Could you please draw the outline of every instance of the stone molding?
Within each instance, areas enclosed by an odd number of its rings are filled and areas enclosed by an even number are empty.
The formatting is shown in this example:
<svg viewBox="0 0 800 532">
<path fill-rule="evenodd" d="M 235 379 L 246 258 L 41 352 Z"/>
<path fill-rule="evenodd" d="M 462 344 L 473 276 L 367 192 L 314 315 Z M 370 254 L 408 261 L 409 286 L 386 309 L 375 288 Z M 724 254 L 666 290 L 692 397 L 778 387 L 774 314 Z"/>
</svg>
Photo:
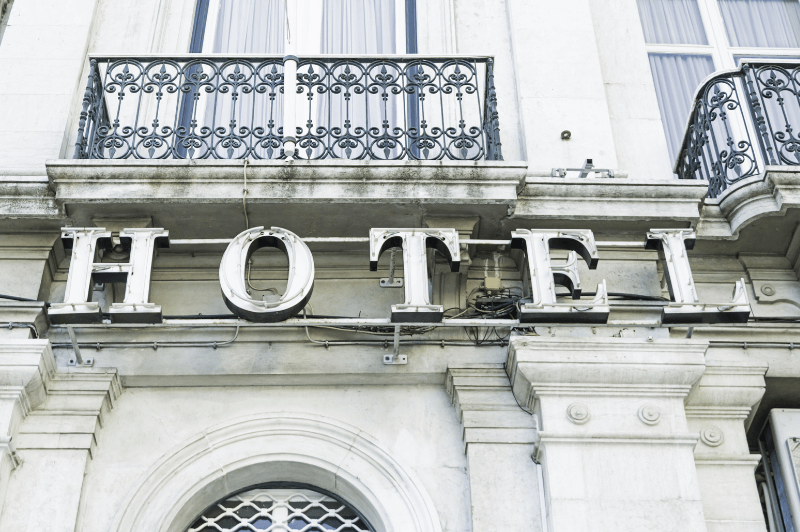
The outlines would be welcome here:
<svg viewBox="0 0 800 532">
<path fill-rule="evenodd" d="M 66 371 L 59 371 L 54 374 L 48 389 L 48 397 L 41 407 L 31 412 L 20 426 L 17 447 L 21 451 L 28 449 L 52 449 L 87 450 L 92 458 L 97 442 L 97 433 L 103 425 L 103 418 L 113 407 L 122 390 L 116 368 L 71 368 Z"/>
<path fill-rule="evenodd" d="M 533 444 L 537 439 L 537 424 L 535 416 L 523 411 L 514 398 L 503 364 L 467 364 L 448 367 L 445 383 L 463 430 L 462 434 L 466 452 L 470 443 L 519 444 Z"/>
<path fill-rule="evenodd" d="M 685 407 L 688 416 L 702 418 L 734 418 L 744 420 L 750 415 L 752 409 L 761 399 L 766 387 L 764 377 L 769 367 L 767 363 L 750 357 L 728 353 L 724 354 L 711 350 L 706 357 L 706 369 L 697 386 L 687 398 Z"/>
<path fill-rule="evenodd" d="M 0 393 L 9 394 L 17 394 L 23 409 L 26 414 L 41 405 L 47 397 L 51 383 L 56 372 L 55 360 L 49 340 L 41 339 L 4 339 L 0 347 Z"/>
<path fill-rule="evenodd" d="M 567 219 L 581 220 L 582 224 L 589 220 L 618 220 L 639 221 L 647 225 L 647 229 L 668 223 L 682 222 L 694 226 L 700 217 L 700 207 L 707 193 L 707 183 L 698 181 L 668 179 L 654 180 L 632 179 L 527 177 L 526 185 L 517 202 L 514 219 L 549 219 L 555 222 Z"/>
<path fill-rule="evenodd" d="M 307 483 L 333 492 L 358 508 L 376 529 L 388 532 L 441 532 L 438 514 L 421 483 L 410 469 L 399 463 L 370 436 L 357 428 L 337 420 L 315 415 L 291 413 L 276 413 L 247 416 L 216 425 L 183 442 L 166 454 L 143 475 L 122 504 L 110 529 L 114 532 L 183 532 L 188 524 L 207 507 L 230 493 L 262 482 L 266 479 Z"/>
<path fill-rule="evenodd" d="M 738 238 L 741 230 L 754 221 L 763 217 L 773 215 L 785 215 L 788 209 L 800 207 L 800 175 L 796 168 L 787 166 L 767 166 L 763 175 L 759 175 L 744 179 L 725 191 L 718 198 L 706 200 L 701 210 L 701 216 L 697 227 L 699 238 L 734 240 Z"/>
<path fill-rule="evenodd" d="M 44 339 L 10 339 L 0 344 L 0 400 L 10 400 L 14 402 L 17 419 L 0 419 L 0 436 L 14 436 L 14 445 L 19 452 L 29 449 L 85 449 L 92 455 L 96 442 L 96 432 L 102 425 L 103 415 L 112 408 L 122 389 L 115 368 L 73 368 L 57 370 L 50 342 Z"/>
<path fill-rule="evenodd" d="M 251 161 L 247 168 L 248 202 L 304 201 L 314 203 L 375 201 L 379 203 L 408 201 L 453 204 L 503 203 L 512 208 L 517 198 L 517 190 L 524 179 L 527 165 L 523 162 L 487 161 L 360 161 L 338 160 L 308 161 L 259 161 Z M 242 160 L 84 160 L 60 159 L 46 161 L 47 173 L 57 198 L 64 203 L 98 202 L 98 198 L 124 198 L 127 204 L 157 201 L 170 203 L 203 202 L 231 203 L 232 198 L 240 198 L 243 175 Z"/>
<path fill-rule="evenodd" d="M 686 397 L 704 372 L 705 366 L 703 357 L 708 346 L 706 341 L 659 339 L 651 341 L 632 338 L 573 338 L 517 337 L 511 341 L 506 368 L 515 395 L 520 404 L 532 411 L 537 395 L 623 397 Z"/>
</svg>

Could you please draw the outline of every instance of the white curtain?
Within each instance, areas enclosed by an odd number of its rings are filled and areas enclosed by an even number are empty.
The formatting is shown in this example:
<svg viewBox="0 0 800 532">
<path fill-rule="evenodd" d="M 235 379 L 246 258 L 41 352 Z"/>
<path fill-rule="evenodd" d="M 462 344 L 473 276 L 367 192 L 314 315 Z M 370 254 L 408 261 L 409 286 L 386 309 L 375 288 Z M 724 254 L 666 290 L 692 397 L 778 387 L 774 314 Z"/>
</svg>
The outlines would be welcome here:
<svg viewBox="0 0 800 532">
<path fill-rule="evenodd" d="M 321 54 L 397 54 L 396 47 L 395 0 L 324 0 L 320 46 Z"/>
<path fill-rule="evenodd" d="M 328 132 L 325 144 L 333 147 L 334 155 L 344 158 L 356 158 L 370 148 L 369 135 L 362 135 L 359 128 L 367 132 L 371 128 L 377 128 L 380 135 L 383 131 L 382 122 L 386 117 L 391 128 L 400 125 L 403 96 L 391 94 L 385 106 L 380 94 L 351 92 L 349 103 L 345 100 L 344 91 L 335 94 L 329 91 L 322 94 L 316 94 L 312 101 L 304 100 L 305 107 L 299 116 L 309 117 L 313 123 L 311 129 L 314 134 L 317 127 L 325 128 Z M 396 35 L 395 0 L 323 0 L 321 23 L 319 30 L 319 53 L 324 54 L 346 54 L 363 55 L 396 54 Z M 336 140 L 331 132 L 331 128 L 341 128 L 338 136 L 347 135 L 359 136 L 361 144 L 351 148 L 349 152 L 344 148 L 336 145 Z M 299 146 L 299 153 L 302 158 L 312 158 L 319 155 L 322 149 Z M 344 74 L 344 67 L 336 67 L 328 79 L 329 84 Z M 303 124 L 303 134 L 307 134 L 309 129 L 307 124 Z M 398 148 L 392 148 L 389 154 L 398 153 Z M 351 67 L 351 73 L 359 74 L 359 70 Z M 349 132 L 345 126 L 346 119 L 349 120 Z M 390 68 L 388 73 L 396 75 L 396 71 Z M 382 147 L 380 151 L 382 157 L 386 156 Z"/>
<path fill-rule="evenodd" d="M 702 81 L 715 70 L 711 56 L 680 54 L 662 54 L 650 53 L 649 57 L 651 69 L 653 75 L 656 93 L 664 127 L 671 159 L 673 163 L 680 149 L 685 132 L 690 109 L 693 102 L 694 93 Z"/>
<path fill-rule="evenodd" d="M 736 47 L 757 47 L 800 48 L 800 2 L 796 0 L 718 0 L 728 35 L 730 45 Z"/>
<path fill-rule="evenodd" d="M 637 0 L 640 17 L 646 42 L 653 44 L 695 44 L 704 45 L 709 44 L 704 29 L 697 0 Z"/>
<path fill-rule="evenodd" d="M 212 51 L 216 53 L 235 54 L 241 53 L 266 54 L 284 54 L 285 0 L 220 0 Z M 205 124 L 216 129 L 225 128 L 224 135 L 230 133 L 233 124 L 233 133 L 238 135 L 243 127 L 251 131 L 258 128 L 268 129 L 271 120 L 275 134 L 282 121 L 282 96 L 277 92 L 274 102 L 269 99 L 270 88 L 261 93 L 237 91 L 237 98 L 234 104 L 233 95 L 234 87 L 230 85 L 227 92 L 217 91 L 215 101 L 209 101 L 205 114 Z M 252 76 L 253 72 L 245 67 L 249 63 L 257 66 L 258 62 L 245 61 L 239 64 L 240 74 Z M 224 69 L 222 78 L 235 74 L 235 65 Z M 256 148 L 257 154 L 265 159 L 269 156 L 267 148 Z M 252 135 L 243 135 L 242 140 L 255 144 L 259 140 Z M 222 157 L 227 157 L 227 148 L 218 145 L 216 152 Z M 262 81 L 251 77 L 246 85 L 254 87 Z M 233 149 L 233 157 L 241 156 L 245 150 L 241 147 Z M 217 79 L 217 87 L 225 90 L 224 79 Z M 272 158 L 277 157 L 280 149 L 272 149 Z M 282 72 L 282 62 L 278 60 L 277 71 Z M 213 139 L 218 143 L 221 136 L 215 133 Z"/>
</svg>

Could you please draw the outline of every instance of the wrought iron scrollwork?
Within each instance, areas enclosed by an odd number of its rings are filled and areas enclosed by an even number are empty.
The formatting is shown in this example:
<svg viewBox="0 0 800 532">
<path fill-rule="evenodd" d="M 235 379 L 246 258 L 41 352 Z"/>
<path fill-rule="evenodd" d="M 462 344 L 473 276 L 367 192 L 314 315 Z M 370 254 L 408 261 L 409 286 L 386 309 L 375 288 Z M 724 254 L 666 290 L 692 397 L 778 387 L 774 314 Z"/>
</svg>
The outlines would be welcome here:
<svg viewBox="0 0 800 532">
<path fill-rule="evenodd" d="M 415 58 L 407 61 L 378 56 L 362 58 L 328 56 L 300 60 L 297 71 L 297 95 L 284 95 L 283 58 L 232 58 L 216 56 L 194 56 L 182 58 L 91 59 L 75 151 L 75 158 L 110 159 L 284 159 L 283 106 L 295 105 L 303 118 L 296 130 L 296 150 L 292 157 L 306 159 L 467 160 L 502 159 L 492 60 L 488 58 Z"/>
<path fill-rule="evenodd" d="M 781 65 L 751 62 L 743 65 L 739 71 L 725 73 L 711 78 L 700 88 L 694 101 L 683 143 L 676 165 L 676 171 L 681 179 L 704 179 L 709 181 L 709 197 L 715 198 L 732 185 L 746 178 L 761 174 L 767 165 L 800 165 L 800 137 L 797 131 L 800 126 L 800 65 Z"/>
</svg>

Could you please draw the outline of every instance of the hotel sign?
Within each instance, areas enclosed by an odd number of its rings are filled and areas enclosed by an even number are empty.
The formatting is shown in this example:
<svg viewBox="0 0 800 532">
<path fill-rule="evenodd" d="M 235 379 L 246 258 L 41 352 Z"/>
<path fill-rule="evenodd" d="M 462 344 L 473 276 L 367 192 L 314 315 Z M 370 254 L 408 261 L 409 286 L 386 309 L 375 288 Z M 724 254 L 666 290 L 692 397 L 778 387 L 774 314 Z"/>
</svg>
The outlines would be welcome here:
<svg viewBox="0 0 800 532">
<path fill-rule="evenodd" d="M 282 322 L 300 313 L 312 296 L 315 272 L 313 255 L 304 240 L 286 229 L 257 227 L 240 233 L 230 242 L 221 260 L 219 274 L 222 296 L 227 307 L 238 317 L 253 322 Z M 124 282 L 126 286 L 123 302 L 111 304 L 107 312 L 114 323 L 156 323 L 162 320 L 160 306 L 149 302 L 150 277 L 156 245 L 168 245 L 169 233 L 163 228 L 125 229 L 118 236 L 130 244 L 130 257 L 127 263 L 96 262 L 99 250 L 112 239 L 112 233 L 102 228 L 63 228 L 62 239 L 72 254 L 63 304 L 54 302 L 47 311 L 51 322 L 63 324 L 98 323 L 104 317 L 98 302 L 89 301 L 92 282 Z M 597 268 L 599 256 L 592 230 L 536 230 L 519 229 L 511 232 L 511 247 L 521 250 L 526 256 L 530 294 L 519 306 L 519 323 L 599 324 L 608 321 L 609 305 L 605 280 L 600 283 L 592 301 L 559 302 L 555 290 L 556 285 L 566 287 L 573 299 L 579 299 L 582 291 L 577 258 L 582 258 L 591 270 Z M 446 257 L 453 272 L 460 271 L 459 234 L 452 228 L 426 229 L 378 228 L 370 230 L 369 269 L 376 272 L 381 254 L 391 248 L 402 248 L 405 302 L 391 307 L 392 323 L 437 323 L 443 320 L 444 308 L 430 301 L 427 250 L 433 248 Z M 648 231 L 646 248 L 659 251 L 672 301 L 662 311 L 662 324 L 746 322 L 751 312 L 743 280 L 736 282 L 732 302 L 721 305 L 700 304 L 686 251 L 693 247 L 696 235 L 686 228 Z M 286 290 L 276 302 L 252 298 L 246 287 L 246 266 L 252 254 L 261 247 L 278 248 L 288 256 L 289 270 Z M 555 265 L 551 260 L 550 250 L 569 250 L 567 263 Z"/>
</svg>

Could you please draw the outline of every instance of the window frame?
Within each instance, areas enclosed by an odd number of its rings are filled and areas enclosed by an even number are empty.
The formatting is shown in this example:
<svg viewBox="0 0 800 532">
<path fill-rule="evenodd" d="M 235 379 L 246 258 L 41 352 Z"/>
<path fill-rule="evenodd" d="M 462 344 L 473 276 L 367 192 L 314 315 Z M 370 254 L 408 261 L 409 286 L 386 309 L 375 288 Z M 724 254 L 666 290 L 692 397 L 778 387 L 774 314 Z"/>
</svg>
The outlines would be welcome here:
<svg viewBox="0 0 800 532">
<path fill-rule="evenodd" d="M 736 55 L 755 59 L 764 57 L 794 59 L 800 58 L 800 48 L 743 47 L 734 47 L 730 45 L 721 10 L 718 0 L 697 0 L 704 31 L 709 44 L 705 45 L 675 44 L 657 44 L 645 43 L 647 53 L 700 55 L 711 55 L 715 71 L 735 69 L 739 66 L 735 59 Z"/>
</svg>

